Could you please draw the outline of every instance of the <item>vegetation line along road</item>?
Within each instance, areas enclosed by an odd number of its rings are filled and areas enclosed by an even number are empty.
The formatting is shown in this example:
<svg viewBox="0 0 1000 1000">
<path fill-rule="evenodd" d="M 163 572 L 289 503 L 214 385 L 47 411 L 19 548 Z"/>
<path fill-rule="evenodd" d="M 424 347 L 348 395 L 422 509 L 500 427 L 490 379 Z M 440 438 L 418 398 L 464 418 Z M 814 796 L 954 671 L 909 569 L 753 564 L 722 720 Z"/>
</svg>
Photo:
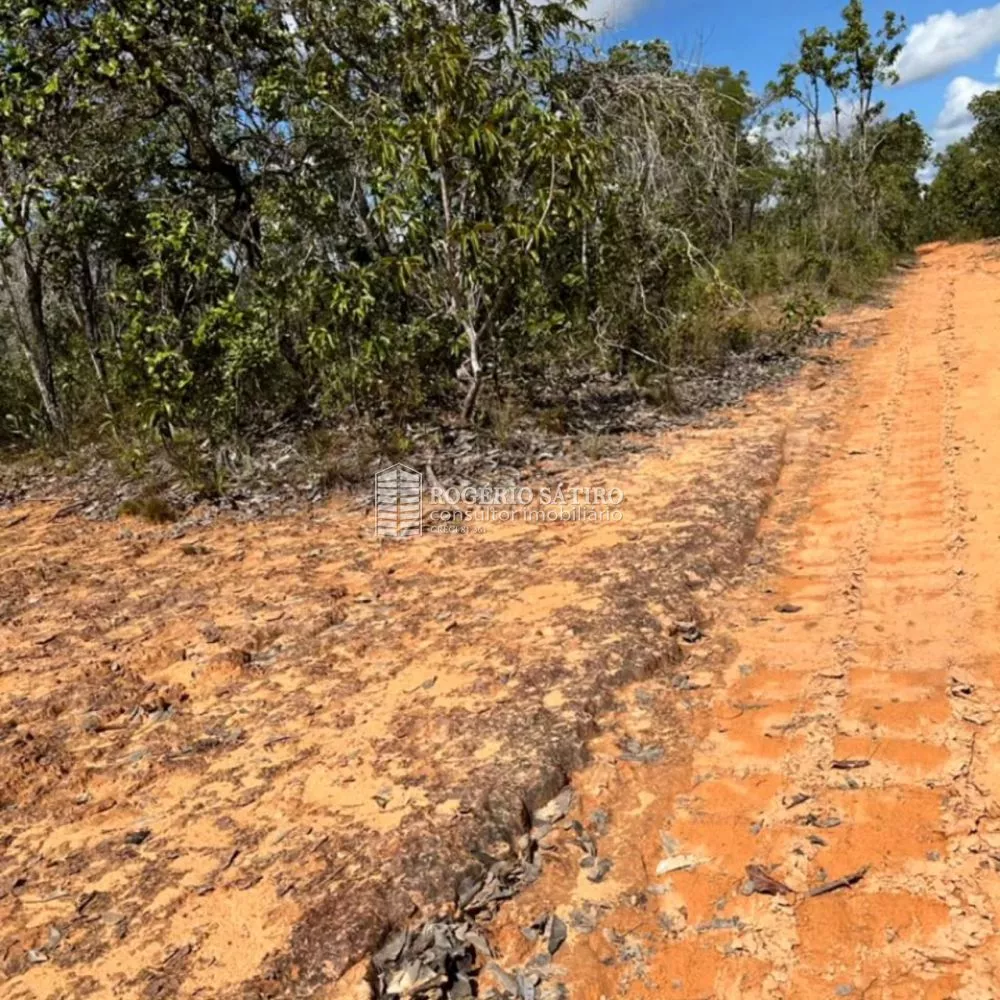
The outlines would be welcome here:
<svg viewBox="0 0 1000 1000">
<path fill-rule="evenodd" d="M 600 54 L 572 3 L 370 0 L 350 4 L 186 2 L 2 4 L 0 21 L 0 444 L 79 450 L 86 443 L 115 460 L 119 476 L 181 475 L 198 495 L 215 495 L 267 438 L 323 428 L 322 448 L 353 456 L 328 472 L 333 486 L 367 472 L 376 459 L 412 453 L 422 421 L 433 429 L 427 449 L 450 442 L 456 422 L 501 441 L 521 414 L 563 431 L 568 417 L 559 395 L 568 373 L 614 372 L 655 405 L 678 406 L 672 380 L 678 366 L 715 364 L 734 351 L 787 349 L 833 298 L 863 295 L 897 255 L 933 235 L 991 231 L 996 94 L 976 98 L 977 130 L 943 158 L 939 180 L 923 190 L 914 175 L 928 162 L 929 140 L 912 113 L 888 119 L 880 95 L 892 81 L 904 23 L 889 13 L 872 28 L 858 0 L 849 3 L 838 26 L 802 33 L 798 55 L 758 94 L 737 67 L 681 68 L 663 42 L 625 43 Z"/>
</svg>

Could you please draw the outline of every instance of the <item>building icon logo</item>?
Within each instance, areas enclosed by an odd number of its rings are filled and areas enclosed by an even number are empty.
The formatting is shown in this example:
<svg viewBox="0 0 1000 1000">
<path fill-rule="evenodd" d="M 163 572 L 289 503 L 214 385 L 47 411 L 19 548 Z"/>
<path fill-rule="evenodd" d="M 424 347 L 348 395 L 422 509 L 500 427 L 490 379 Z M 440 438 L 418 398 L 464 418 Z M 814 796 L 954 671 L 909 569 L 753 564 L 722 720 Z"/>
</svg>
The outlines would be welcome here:
<svg viewBox="0 0 1000 1000">
<path fill-rule="evenodd" d="M 396 464 L 377 473 L 375 479 L 376 536 L 386 538 L 406 538 L 420 535 L 422 531 L 422 474 L 402 464 Z"/>
</svg>

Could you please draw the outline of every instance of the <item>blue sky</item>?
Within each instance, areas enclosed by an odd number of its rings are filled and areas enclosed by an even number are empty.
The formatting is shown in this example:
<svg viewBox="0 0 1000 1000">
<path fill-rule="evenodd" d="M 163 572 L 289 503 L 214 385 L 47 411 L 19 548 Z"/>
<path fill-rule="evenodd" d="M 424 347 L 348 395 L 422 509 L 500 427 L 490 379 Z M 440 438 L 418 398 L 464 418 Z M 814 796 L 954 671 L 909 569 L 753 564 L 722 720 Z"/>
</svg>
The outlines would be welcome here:
<svg viewBox="0 0 1000 1000">
<path fill-rule="evenodd" d="M 658 37 L 670 42 L 676 55 L 707 64 L 723 64 L 748 71 L 754 88 L 760 90 L 775 74 L 777 67 L 794 56 L 799 29 L 824 25 L 835 29 L 844 0 L 806 0 L 798 5 L 779 0 L 590 0 L 589 16 L 608 18 L 601 45 L 622 39 L 645 40 Z M 937 149 L 966 134 L 971 124 L 966 104 L 973 95 L 1000 84 L 996 71 L 1000 46 L 1000 3 L 990 7 L 935 0 L 902 0 L 889 6 L 907 20 L 906 44 L 898 66 L 903 80 L 884 95 L 891 114 L 913 109 L 934 138 Z M 879 23 L 886 6 L 868 3 L 866 8 L 870 23 Z"/>
</svg>

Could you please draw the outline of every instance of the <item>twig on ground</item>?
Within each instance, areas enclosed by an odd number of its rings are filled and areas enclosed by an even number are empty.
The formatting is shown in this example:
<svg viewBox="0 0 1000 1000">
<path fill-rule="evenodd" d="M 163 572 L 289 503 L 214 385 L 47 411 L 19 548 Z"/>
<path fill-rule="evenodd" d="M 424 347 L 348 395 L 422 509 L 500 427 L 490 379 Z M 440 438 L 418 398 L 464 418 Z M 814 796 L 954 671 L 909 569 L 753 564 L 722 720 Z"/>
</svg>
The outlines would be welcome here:
<svg viewBox="0 0 1000 1000">
<path fill-rule="evenodd" d="M 866 866 L 841 878 L 825 883 L 810 890 L 806 895 L 810 897 L 818 897 L 843 888 L 850 888 L 862 880 L 867 873 L 868 867 Z"/>
</svg>

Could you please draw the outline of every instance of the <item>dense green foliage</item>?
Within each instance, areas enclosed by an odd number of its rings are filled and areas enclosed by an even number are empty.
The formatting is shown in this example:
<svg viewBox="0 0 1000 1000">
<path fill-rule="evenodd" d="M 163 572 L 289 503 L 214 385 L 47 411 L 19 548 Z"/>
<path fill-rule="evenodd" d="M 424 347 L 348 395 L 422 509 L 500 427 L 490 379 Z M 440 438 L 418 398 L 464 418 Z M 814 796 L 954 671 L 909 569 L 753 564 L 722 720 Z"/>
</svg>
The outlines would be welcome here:
<svg viewBox="0 0 1000 1000">
<path fill-rule="evenodd" d="M 901 25 L 890 14 L 873 34 L 857 0 L 850 0 L 840 30 L 802 33 L 799 60 L 784 66 L 763 98 L 752 95 L 746 77 L 727 68 L 678 69 L 663 43 L 627 44 L 597 55 L 572 2 L 461 0 L 40 0 L 32 6 L 0 0 L 0 440 L 101 433 L 127 441 L 150 434 L 169 445 L 194 434 L 214 441 L 263 433 L 277 421 L 364 419 L 391 425 L 423 412 L 476 421 L 486 396 L 526 395 L 566 364 L 667 372 L 678 362 L 711 360 L 752 340 L 761 325 L 751 300 L 770 297 L 783 305 L 789 333 L 811 322 L 818 296 L 857 292 L 920 233 L 921 201 L 915 173 L 927 157 L 927 138 L 911 115 L 888 121 L 874 94 L 891 77 Z M 781 110 L 800 120 L 795 143 L 781 138 Z"/>
<path fill-rule="evenodd" d="M 936 158 L 937 173 L 928 190 L 927 201 L 928 235 L 949 238 L 975 238 L 1000 235 L 1000 92 L 989 91 L 973 99 L 969 104 L 975 120 L 974 128 L 968 137 L 952 145 Z"/>
</svg>

